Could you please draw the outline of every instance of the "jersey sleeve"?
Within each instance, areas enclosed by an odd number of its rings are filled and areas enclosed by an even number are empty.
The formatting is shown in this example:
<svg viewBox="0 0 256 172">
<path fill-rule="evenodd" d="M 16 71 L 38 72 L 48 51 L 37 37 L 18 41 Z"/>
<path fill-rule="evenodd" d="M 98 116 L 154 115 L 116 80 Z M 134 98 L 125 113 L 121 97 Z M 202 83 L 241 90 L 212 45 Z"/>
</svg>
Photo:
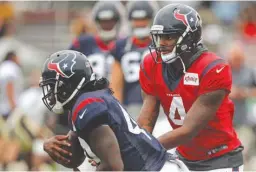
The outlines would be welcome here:
<svg viewBox="0 0 256 172">
<path fill-rule="evenodd" d="M 94 129 L 95 128 L 101 125 L 108 124 L 108 110 L 107 106 L 105 102 L 102 98 L 98 98 L 94 97 L 96 98 L 87 98 L 79 103 L 74 109 L 72 113 L 72 121 L 75 127 L 78 132 L 81 131 L 88 133 Z M 86 135 L 84 132 L 83 135 Z"/>
<path fill-rule="evenodd" d="M 151 73 L 151 69 L 153 69 L 151 62 L 152 59 L 149 58 L 151 58 L 150 54 L 147 54 L 143 59 L 141 62 L 140 66 L 139 79 L 140 84 L 143 91 L 147 94 L 151 95 L 155 95 L 154 90 L 154 85 L 153 76 L 151 76 L 152 72 Z"/>
<path fill-rule="evenodd" d="M 229 92 L 231 91 L 232 81 L 232 74 L 230 66 L 227 64 L 218 64 L 207 72 L 206 73 L 201 79 L 199 88 L 198 95 L 200 95 L 217 90 L 223 89 L 228 91 Z"/>
</svg>

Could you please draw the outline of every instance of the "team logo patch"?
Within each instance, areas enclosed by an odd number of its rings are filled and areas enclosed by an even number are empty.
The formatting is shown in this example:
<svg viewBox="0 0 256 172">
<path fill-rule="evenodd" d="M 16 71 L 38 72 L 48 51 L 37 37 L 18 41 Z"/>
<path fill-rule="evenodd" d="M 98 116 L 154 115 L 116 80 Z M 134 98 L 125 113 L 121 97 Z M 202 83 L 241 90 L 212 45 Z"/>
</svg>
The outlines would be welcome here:
<svg viewBox="0 0 256 172">
<path fill-rule="evenodd" d="M 199 86 L 199 78 L 197 73 L 186 73 L 184 77 L 184 85 L 186 85 Z"/>
<path fill-rule="evenodd" d="M 196 29 L 197 31 L 197 25 L 198 19 L 196 14 L 193 14 L 195 13 L 191 10 L 189 13 L 185 14 L 181 14 L 180 11 L 181 10 L 175 10 L 174 13 L 174 17 L 178 20 L 182 21 L 184 25 L 186 25 L 193 33 Z"/>
<path fill-rule="evenodd" d="M 68 53 L 66 51 L 66 55 L 64 58 L 60 53 L 59 57 L 56 58 L 49 62 L 47 66 L 49 70 L 53 70 L 62 76 L 62 77 L 69 78 L 74 74 L 73 69 L 74 64 L 76 64 L 75 58 L 76 60 L 76 54 L 72 52 Z M 71 55 L 72 60 L 69 60 L 70 58 Z"/>
</svg>

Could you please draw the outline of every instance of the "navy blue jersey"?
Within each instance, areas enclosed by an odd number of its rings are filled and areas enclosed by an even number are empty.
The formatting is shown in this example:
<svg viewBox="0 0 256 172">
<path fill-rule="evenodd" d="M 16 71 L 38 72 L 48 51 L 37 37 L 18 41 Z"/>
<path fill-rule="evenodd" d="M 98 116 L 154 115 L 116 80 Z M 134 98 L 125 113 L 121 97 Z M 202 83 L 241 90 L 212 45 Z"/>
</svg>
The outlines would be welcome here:
<svg viewBox="0 0 256 172">
<path fill-rule="evenodd" d="M 93 69 L 93 71 L 97 74 L 95 75 L 102 76 L 108 78 L 111 70 L 111 65 L 114 59 L 112 55 L 109 52 L 108 47 L 99 37 L 90 35 L 83 35 L 76 39 L 75 39 L 69 49 L 81 52 L 87 56 Z"/>
<path fill-rule="evenodd" d="M 131 37 L 126 37 L 128 38 L 121 39 L 116 41 L 115 48 L 111 50 L 111 54 L 112 54 L 116 61 L 120 62 L 124 76 L 124 93 L 123 91 L 124 97 L 123 103 L 124 105 L 135 104 L 142 104 L 141 89 L 139 82 L 139 75 L 140 63 L 145 54 L 147 54 L 149 51 L 148 47 L 151 42 L 147 42 L 147 43 L 141 46 L 136 45 L 135 43 L 135 39 Z"/>
<path fill-rule="evenodd" d="M 96 91 L 82 94 L 78 99 L 72 111 L 72 117 L 71 115 L 73 126 L 70 128 L 74 127 L 79 137 L 81 137 L 84 141 L 88 143 L 88 133 L 98 126 L 103 125 L 108 125 L 113 131 L 118 141 L 120 149 L 125 171 L 138 171 L 145 170 L 156 171 L 160 170 L 163 166 L 167 158 L 167 154 L 166 151 L 158 141 L 150 134 L 143 129 L 141 129 L 133 119 L 129 115 L 126 111 L 120 104 L 112 95 L 108 89 Z"/>
</svg>

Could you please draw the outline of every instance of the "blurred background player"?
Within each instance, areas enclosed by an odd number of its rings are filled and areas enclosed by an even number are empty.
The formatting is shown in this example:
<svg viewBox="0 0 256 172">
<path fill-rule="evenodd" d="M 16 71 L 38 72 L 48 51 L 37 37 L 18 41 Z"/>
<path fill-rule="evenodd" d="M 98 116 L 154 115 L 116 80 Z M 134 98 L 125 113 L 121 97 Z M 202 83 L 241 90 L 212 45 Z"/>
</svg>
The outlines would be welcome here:
<svg viewBox="0 0 256 172">
<path fill-rule="evenodd" d="M 23 90 L 24 84 L 23 72 L 22 71 L 20 65 L 19 59 L 15 52 L 11 51 L 6 54 L 6 56 L 4 60 L 0 65 L 0 121 L 0 141 L 1 143 L 0 148 L 0 152 L 4 152 L 10 157 L 3 157 L 4 153 L 2 156 L 1 154 L 2 160 L 0 160 L 4 164 L 4 168 L 6 168 L 8 163 L 15 159 L 18 156 L 19 148 L 18 144 L 10 139 L 7 130 L 12 126 L 6 126 L 6 122 L 10 117 L 12 113 L 15 109 L 17 105 L 19 97 Z"/>
<path fill-rule="evenodd" d="M 15 109 L 19 96 L 23 90 L 24 84 L 24 80 L 22 71 L 20 65 L 19 60 L 15 52 L 12 51 L 8 53 L 7 54 L 4 60 L 0 65 L 0 84 L 1 82 L 0 90 L 1 88 L 0 97 L 1 95 L 0 102 L 0 112 L 1 116 L 5 119 L 7 119 L 10 113 Z"/>
<path fill-rule="evenodd" d="M 84 34 L 74 40 L 70 48 L 71 50 L 75 50 L 84 53 L 88 58 L 91 64 L 96 75 L 101 76 L 107 77 L 110 73 L 110 67 L 113 61 L 113 57 L 109 53 L 109 43 L 117 39 L 119 32 L 121 24 L 121 16 L 122 4 L 118 2 L 104 1 L 98 1 L 94 6 L 92 10 L 92 17 L 95 23 L 97 31 L 96 35 Z"/>
<path fill-rule="evenodd" d="M 254 113 L 254 108 L 248 108 L 247 102 L 252 98 L 256 98 L 256 70 L 246 64 L 245 63 L 245 55 L 244 51 L 242 47 L 238 42 L 233 42 L 231 46 L 227 55 L 227 59 L 231 67 L 232 73 L 233 83 L 230 95 L 229 95 L 233 102 L 234 102 L 235 108 L 233 123 L 235 127 L 239 137 L 245 148 L 243 153 L 246 164 L 255 153 L 254 148 L 256 140 L 255 136 L 256 128 L 256 119 Z"/>
<path fill-rule="evenodd" d="M 139 69 L 140 63 L 144 54 L 148 52 L 148 47 L 151 43 L 150 27 L 152 23 L 152 20 L 157 10 L 157 4 L 151 1 L 131 1 L 126 4 L 127 8 L 127 14 L 131 31 L 131 35 L 125 38 L 120 39 L 115 42 L 111 47 L 111 53 L 115 59 L 112 69 L 111 82 L 111 87 L 114 91 L 114 95 L 128 110 L 131 114 L 135 115 L 138 114 L 142 101 L 140 92 L 139 75 Z M 136 119 L 136 116 L 132 117 Z"/>
</svg>

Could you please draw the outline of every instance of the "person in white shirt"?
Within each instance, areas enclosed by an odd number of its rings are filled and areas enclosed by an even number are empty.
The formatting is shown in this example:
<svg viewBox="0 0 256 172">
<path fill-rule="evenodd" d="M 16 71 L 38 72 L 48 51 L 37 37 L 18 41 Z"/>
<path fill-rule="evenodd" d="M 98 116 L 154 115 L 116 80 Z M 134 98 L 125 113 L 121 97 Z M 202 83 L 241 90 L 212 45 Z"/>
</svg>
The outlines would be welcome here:
<svg viewBox="0 0 256 172">
<path fill-rule="evenodd" d="M 0 65 L 0 114 L 5 120 L 11 112 L 15 109 L 19 96 L 23 90 L 24 81 L 23 74 L 21 68 L 19 65 L 18 56 L 12 51 L 8 53 L 7 54 L 4 60 Z"/>
</svg>

